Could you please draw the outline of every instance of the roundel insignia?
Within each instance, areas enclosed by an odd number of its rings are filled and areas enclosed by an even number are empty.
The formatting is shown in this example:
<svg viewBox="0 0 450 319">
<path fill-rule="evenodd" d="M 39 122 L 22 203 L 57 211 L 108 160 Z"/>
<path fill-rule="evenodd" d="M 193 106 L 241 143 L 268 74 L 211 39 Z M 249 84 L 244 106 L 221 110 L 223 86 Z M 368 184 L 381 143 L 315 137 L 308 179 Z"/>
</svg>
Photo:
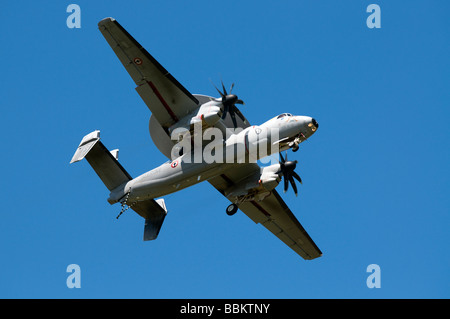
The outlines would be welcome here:
<svg viewBox="0 0 450 319">
<path fill-rule="evenodd" d="M 140 58 L 136 57 L 135 59 L 134 57 L 134 63 L 137 65 L 141 65 L 142 64 L 142 60 Z"/>
<path fill-rule="evenodd" d="M 178 161 L 175 161 L 171 163 L 171 167 L 173 168 L 177 167 L 178 163 Z"/>
<path fill-rule="evenodd" d="M 255 130 L 256 134 L 260 134 L 262 130 L 261 128 L 257 127 Z"/>
</svg>

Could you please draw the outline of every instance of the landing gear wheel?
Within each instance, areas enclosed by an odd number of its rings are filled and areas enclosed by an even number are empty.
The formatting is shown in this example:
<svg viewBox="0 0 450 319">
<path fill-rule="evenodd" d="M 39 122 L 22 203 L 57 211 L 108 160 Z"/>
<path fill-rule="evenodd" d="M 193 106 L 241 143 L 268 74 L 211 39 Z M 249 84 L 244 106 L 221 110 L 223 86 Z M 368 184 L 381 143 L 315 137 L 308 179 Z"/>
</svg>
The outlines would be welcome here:
<svg viewBox="0 0 450 319">
<path fill-rule="evenodd" d="M 236 204 L 233 204 L 229 205 L 226 209 L 226 211 L 227 215 L 231 216 L 235 214 L 237 212 L 238 208 L 238 206 Z"/>
</svg>

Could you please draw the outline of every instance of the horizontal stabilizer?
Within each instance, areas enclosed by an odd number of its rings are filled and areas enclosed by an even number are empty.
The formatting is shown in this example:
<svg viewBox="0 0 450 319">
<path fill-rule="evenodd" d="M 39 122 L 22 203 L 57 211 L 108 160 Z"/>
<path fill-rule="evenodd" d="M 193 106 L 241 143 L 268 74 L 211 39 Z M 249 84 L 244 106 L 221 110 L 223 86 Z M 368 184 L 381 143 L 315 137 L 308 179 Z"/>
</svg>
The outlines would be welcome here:
<svg viewBox="0 0 450 319">
<path fill-rule="evenodd" d="M 158 235 L 164 220 L 167 214 L 167 210 L 165 204 L 164 199 L 160 199 L 156 200 L 151 199 L 151 200 L 140 201 L 133 204 L 131 207 L 133 210 L 145 219 L 144 235 L 143 240 L 145 241 L 152 240 L 156 239 Z"/>
<path fill-rule="evenodd" d="M 117 160 L 118 154 L 118 150 L 114 150 L 112 154 L 100 141 L 100 131 L 97 130 L 87 135 L 83 138 L 70 163 L 78 162 L 84 158 L 86 159 L 103 182 L 108 189 L 112 190 L 124 183 L 130 181 L 132 178 Z"/>
<path fill-rule="evenodd" d="M 79 145 L 77 150 L 72 158 L 70 162 L 70 164 L 77 162 L 83 159 L 92 148 L 100 139 L 100 131 L 96 130 L 96 131 L 92 132 L 84 137 Z"/>
</svg>

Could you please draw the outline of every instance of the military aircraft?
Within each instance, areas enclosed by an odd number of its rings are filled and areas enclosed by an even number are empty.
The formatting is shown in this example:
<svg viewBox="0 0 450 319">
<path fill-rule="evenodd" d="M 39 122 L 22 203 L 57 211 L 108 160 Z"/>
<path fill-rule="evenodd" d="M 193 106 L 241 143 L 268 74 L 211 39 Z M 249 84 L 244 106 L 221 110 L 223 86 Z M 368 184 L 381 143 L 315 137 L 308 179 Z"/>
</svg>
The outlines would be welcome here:
<svg viewBox="0 0 450 319">
<path fill-rule="evenodd" d="M 105 18 L 98 23 L 99 29 L 137 86 L 136 90 L 151 112 L 149 129 L 152 140 L 169 161 L 135 178 L 131 177 L 118 161 L 118 150 L 109 151 L 100 140 L 100 131 L 94 131 L 83 138 L 70 163 L 86 159 L 111 193 L 108 199 L 109 204 L 121 203 L 121 210 L 118 217 L 125 211 L 130 208 L 145 219 L 144 240 L 156 240 L 167 213 L 165 201 L 162 197 L 206 180 L 232 203 L 226 209 L 227 215 L 233 215 L 239 209 L 256 223 L 260 223 L 304 259 L 309 260 L 320 257 L 322 253 L 274 188 L 284 179 L 284 192 L 291 185 L 296 195 L 298 190 L 295 181 L 303 182 L 294 170 L 298 161 L 290 161 L 280 153 L 280 161 L 268 166 L 259 166 L 256 160 L 290 149 L 297 151 L 300 144 L 314 134 L 319 125 L 315 119 L 307 116 L 295 116 L 289 113 L 283 113 L 260 125 L 251 125 L 236 106 L 245 103 L 232 93 L 233 86 L 227 91 L 223 83 L 218 98 L 190 93 L 113 18 Z M 206 138 L 208 131 L 210 139 Z"/>
</svg>

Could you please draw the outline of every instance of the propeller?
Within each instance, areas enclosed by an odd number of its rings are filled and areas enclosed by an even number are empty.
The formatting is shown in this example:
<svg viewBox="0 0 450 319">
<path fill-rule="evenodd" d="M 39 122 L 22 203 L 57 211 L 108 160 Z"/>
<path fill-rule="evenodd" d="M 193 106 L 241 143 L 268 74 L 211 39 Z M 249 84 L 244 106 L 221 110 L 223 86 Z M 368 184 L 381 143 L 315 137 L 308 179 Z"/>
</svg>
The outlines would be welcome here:
<svg viewBox="0 0 450 319">
<path fill-rule="evenodd" d="M 297 190 L 296 184 L 295 183 L 294 178 L 297 179 L 302 185 L 302 181 L 299 175 L 294 171 L 298 162 L 297 160 L 293 161 L 288 161 L 287 156 L 287 152 L 286 154 L 286 158 L 283 158 L 282 154 L 280 152 L 280 171 L 277 173 L 282 173 L 284 178 L 284 192 L 287 192 L 290 183 L 293 189 L 296 196 L 298 195 Z"/>
<path fill-rule="evenodd" d="M 239 104 L 244 105 L 244 102 L 237 97 L 236 95 L 232 94 L 231 93 L 234 86 L 234 83 L 232 83 L 229 93 L 227 93 L 227 92 L 224 85 L 222 80 L 222 86 L 223 92 L 221 91 L 213 84 L 216 89 L 220 95 L 221 97 L 221 101 L 224 107 L 223 112 L 222 118 L 223 120 L 226 116 L 228 112 L 229 113 L 233 122 L 234 128 L 237 128 L 236 115 L 236 114 L 243 120 L 241 121 L 245 121 L 245 119 L 241 112 L 239 110 L 235 105 L 235 104 Z"/>
</svg>

